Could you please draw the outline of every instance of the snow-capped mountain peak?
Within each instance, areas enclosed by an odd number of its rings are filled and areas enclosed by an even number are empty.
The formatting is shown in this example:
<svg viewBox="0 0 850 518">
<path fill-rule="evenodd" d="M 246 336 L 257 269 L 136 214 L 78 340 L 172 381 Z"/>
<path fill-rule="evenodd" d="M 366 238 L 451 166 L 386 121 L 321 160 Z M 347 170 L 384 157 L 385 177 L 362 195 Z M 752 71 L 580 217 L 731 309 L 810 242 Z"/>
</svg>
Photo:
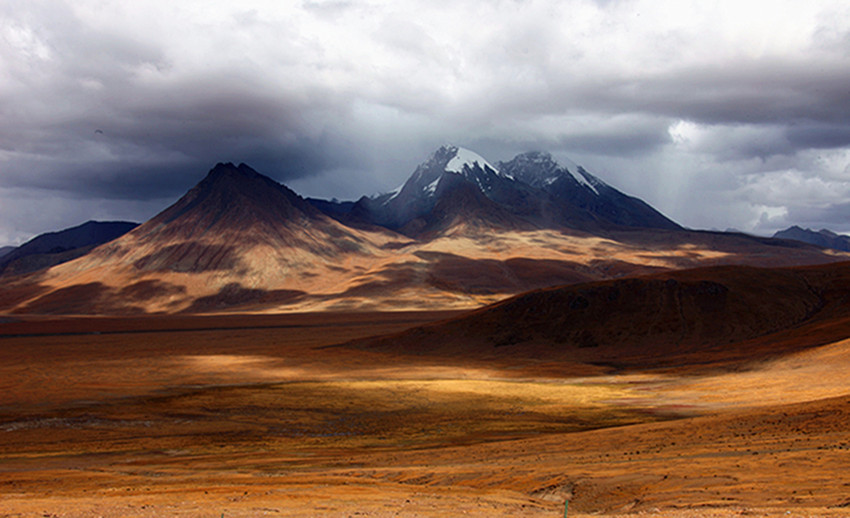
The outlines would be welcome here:
<svg viewBox="0 0 850 518">
<path fill-rule="evenodd" d="M 464 167 L 474 168 L 476 164 L 483 170 L 491 169 L 496 174 L 500 174 L 498 169 L 493 166 L 482 157 L 476 153 L 463 147 L 450 146 L 454 151 L 454 155 L 445 166 L 445 171 L 459 174 L 463 173 Z"/>
<path fill-rule="evenodd" d="M 400 187 L 390 192 L 358 201 L 350 211 L 355 219 L 401 231 L 409 235 L 416 235 L 425 228 L 432 228 L 436 221 L 462 208 L 465 217 L 478 221 L 488 218 L 515 229 L 529 225 L 540 228 L 570 228 L 590 230 L 606 227 L 630 227 L 676 229 L 680 227 L 644 202 L 620 192 L 574 163 L 564 160 L 560 165 L 548 152 L 525 152 L 506 162 L 498 162 L 496 168 L 480 155 L 462 147 L 447 144 L 434 151 Z"/>
<path fill-rule="evenodd" d="M 424 196 L 430 198 L 436 195 L 444 175 L 448 174 L 461 176 L 474 183 L 484 192 L 491 190 L 496 177 L 513 181 L 513 176 L 500 173 L 498 169 L 480 155 L 468 149 L 453 145 L 444 145 L 435 151 L 428 160 L 419 166 L 411 177 L 401 187 L 382 196 L 382 203 L 385 205 L 398 199 L 405 192 L 415 196 Z"/>
</svg>

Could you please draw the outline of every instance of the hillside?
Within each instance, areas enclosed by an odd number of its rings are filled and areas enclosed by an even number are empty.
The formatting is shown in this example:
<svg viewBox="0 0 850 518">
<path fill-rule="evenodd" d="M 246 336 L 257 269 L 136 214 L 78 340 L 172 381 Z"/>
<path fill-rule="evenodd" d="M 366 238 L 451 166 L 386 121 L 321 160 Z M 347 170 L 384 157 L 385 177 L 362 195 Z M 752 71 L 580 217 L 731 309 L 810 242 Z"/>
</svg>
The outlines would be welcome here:
<svg viewBox="0 0 850 518">
<path fill-rule="evenodd" d="M 350 344 L 359 348 L 438 358 L 533 358 L 555 362 L 585 363 L 616 370 L 643 367 L 669 367 L 759 360 L 843 339 L 850 330 L 850 312 L 846 305 L 850 284 L 850 262 L 825 266 L 776 269 L 728 266 L 669 272 L 619 280 L 588 283 L 531 291 L 445 322 L 415 328 L 398 335 Z"/>
</svg>

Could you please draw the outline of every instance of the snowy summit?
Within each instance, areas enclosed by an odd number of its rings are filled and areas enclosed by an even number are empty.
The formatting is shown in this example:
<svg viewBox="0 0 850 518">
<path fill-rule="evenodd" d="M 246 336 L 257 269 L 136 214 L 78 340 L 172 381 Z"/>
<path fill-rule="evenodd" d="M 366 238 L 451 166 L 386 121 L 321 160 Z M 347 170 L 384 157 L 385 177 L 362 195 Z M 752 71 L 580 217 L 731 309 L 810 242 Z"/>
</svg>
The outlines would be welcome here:
<svg viewBox="0 0 850 518">
<path fill-rule="evenodd" d="M 477 164 L 483 171 L 488 168 L 497 174 L 500 174 L 498 169 L 493 166 L 482 157 L 473 151 L 460 147 L 451 146 L 455 148 L 455 156 L 445 165 L 445 171 L 461 174 L 465 166 L 472 168 Z"/>
</svg>

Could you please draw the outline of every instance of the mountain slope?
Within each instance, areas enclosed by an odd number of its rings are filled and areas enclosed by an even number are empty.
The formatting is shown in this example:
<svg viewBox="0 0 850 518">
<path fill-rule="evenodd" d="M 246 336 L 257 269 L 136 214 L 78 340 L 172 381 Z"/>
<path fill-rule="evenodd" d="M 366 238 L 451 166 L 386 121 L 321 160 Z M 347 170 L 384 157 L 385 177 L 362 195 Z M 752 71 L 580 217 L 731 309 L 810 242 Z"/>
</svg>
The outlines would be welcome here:
<svg viewBox="0 0 850 518">
<path fill-rule="evenodd" d="M 136 228 L 139 224 L 130 222 L 105 222 L 89 221 L 81 225 L 60 231 L 42 234 L 0 256 L 0 275 L 17 275 L 24 274 L 72 260 L 87 253 L 96 246 L 113 240 Z"/>
<path fill-rule="evenodd" d="M 850 236 L 842 235 L 837 234 L 826 229 L 816 231 L 809 229 L 804 229 L 798 226 L 792 226 L 787 229 L 776 232 L 773 237 L 779 239 L 786 239 L 799 241 L 831 249 L 845 251 L 850 251 Z"/>
</svg>

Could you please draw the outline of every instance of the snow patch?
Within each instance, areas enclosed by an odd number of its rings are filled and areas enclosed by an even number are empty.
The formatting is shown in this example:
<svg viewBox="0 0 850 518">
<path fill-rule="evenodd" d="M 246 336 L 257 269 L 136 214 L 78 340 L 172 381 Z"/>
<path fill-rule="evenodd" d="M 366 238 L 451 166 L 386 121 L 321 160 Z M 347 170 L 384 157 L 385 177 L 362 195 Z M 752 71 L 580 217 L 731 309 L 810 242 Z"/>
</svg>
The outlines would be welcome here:
<svg viewBox="0 0 850 518">
<path fill-rule="evenodd" d="M 580 184 L 588 188 L 593 191 L 596 195 L 600 194 L 595 185 L 598 182 L 593 182 L 583 174 L 581 170 L 577 168 L 575 173 L 568 169 L 567 170 L 574 179 Z"/>
<path fill-rule="evenodd" d="M 425 192 L 429 196 L 434 194 L 441 179 L 441 177 L 438 177 L 438 178 L 423 188 L 423 192 Z"/>
<path fill-rule="evenodd" d="M 390 192 L 391 196 L 383 203 L 385 205 L 398 196 L 403 188 L 405 184 L 404 182 L 395 189 L 391 191 Z"/>
<path fill-rule="evenodd" d="M 473 168 L 476 163 L 483 169 L 489 168 L 497 174 L 501 175 L 498 170 L 489 163 L 482 157 L 473 151 L 463 148 L 458 147 L 455 155 L 448 163 L 445 168 L 446 171 L 461 174 L 465 165 Z M 509 175 L 502 175 L 511 178 Z"/>
</svg>

